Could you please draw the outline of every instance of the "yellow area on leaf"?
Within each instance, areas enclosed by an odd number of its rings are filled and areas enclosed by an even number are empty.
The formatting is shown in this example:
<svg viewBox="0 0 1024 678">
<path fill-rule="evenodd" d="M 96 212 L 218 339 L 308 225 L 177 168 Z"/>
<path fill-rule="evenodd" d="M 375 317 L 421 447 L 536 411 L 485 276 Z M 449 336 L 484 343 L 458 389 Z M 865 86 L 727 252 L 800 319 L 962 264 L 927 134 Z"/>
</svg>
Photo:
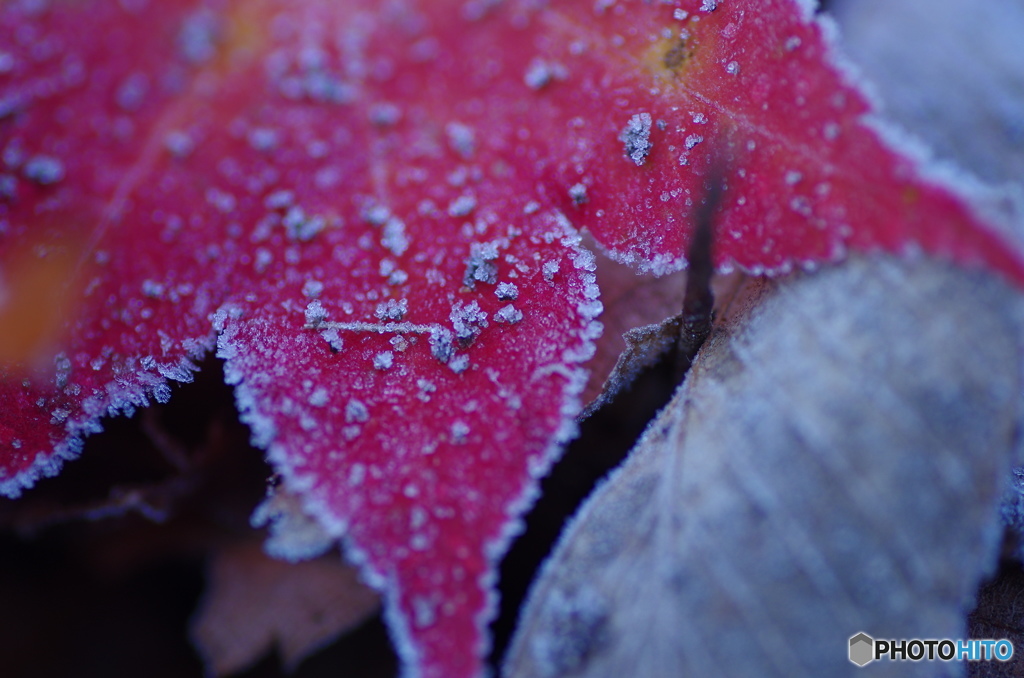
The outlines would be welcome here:
<svg viewBox="0 0 1024 678">
<path fill-rule="evenodd" d="M 51 354 L 52 347 L 57 344 L 69 318 L 69 303 L 73 292 L 79 258 L 78 248 L 66 246 L 49 246 L 39 243 L 20 249 L 9 256 L 0 278 L 0 342 L 0 363 L 33 365 Z"/>
</svg>

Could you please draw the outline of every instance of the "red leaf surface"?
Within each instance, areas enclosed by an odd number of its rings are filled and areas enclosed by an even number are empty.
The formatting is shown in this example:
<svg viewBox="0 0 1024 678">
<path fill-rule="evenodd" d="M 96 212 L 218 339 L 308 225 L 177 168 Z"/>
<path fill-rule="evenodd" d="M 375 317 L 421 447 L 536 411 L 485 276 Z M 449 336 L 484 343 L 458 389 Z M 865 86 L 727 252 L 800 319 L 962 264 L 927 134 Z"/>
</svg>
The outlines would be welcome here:
<svg viewBox="0 0 1024 678">
<path fill-rule="evenodd" d="M 790 0 L 656 3 L 581 0 L 556 4 L 451 0 L 392 2 L 306 0 L 8 3 L 0 7 L 0 378 L 0 490 L 12 497 L 77 453 L 82 436 L 99 429 L 99 418 L 169 397 L 168 380 L 188 381 L 193 360 L 217 344 L 246 422 L 288 484 L 386 594 L 389 621 L 410 674 L 464 676 L 479 674 L 495 566 L 541 473 L 572 429 L 600 311 L 591 255 L 579 246 L 573 223 L 619 258 L 659 273 L 682 268 L 689 223 L 712 178 L 722 176 L 727 186 L 716 222 L 716 261 L 755 272 L 838 258 L 847 248 L 899 250 L 914 245 L 966 262 L 978 261 L 1024 283 L 1022 257 L 953 190 L 884 142 L 865 99 L 830 62 L 830 44 L 805 7 Z"/>
</svg>

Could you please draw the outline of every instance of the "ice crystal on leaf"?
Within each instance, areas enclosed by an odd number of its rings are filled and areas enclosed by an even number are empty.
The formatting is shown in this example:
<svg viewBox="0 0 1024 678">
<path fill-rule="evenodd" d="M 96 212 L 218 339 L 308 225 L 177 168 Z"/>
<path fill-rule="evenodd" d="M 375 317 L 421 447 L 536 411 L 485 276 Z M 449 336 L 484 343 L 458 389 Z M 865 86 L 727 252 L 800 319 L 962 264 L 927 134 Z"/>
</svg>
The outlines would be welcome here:
<svg viewBox="0 0 1024 678">
<path fill-rule="evenodd" d="M 654 3 L 575 0 L 551 4 L 514 0 L 470 12 L 464 0 L 226 0 L 173 0 L 136 4 L 84 0 L 72 3 L 3 3 L 0 11 L 0 399 L 0 492 L 13 497 L 78 453 L 82 437 L 100 429 L 100 420 L 169 397 L 168 380 L 188 381 L 196 360 L 216 348 L 254 441 L 330 536 L 344 536 L 348 555 L 386 596 L 387 617 L 408 675 L 458 677 L 480 675 L 496 563 L 559 445 L 571 434 L 601 309 L 589 254 L 580 248 L 574 227 L 588 228 L 601 248 L 641 269 L 668 272 L 682 268 L 691 219 L 715 175 L 726 184 L 715 223 L 716 264 L 768 272 L 841 256 L 848 248 L 900 250 L 914 244 L 963 262 L 980 262 L 1024 283 L 1021 255 L 949 185 L 925 177 L 919 163 L 887 145 L 865 99 L 832 62 L 824 31 L 795 0 Z"/>
</svg>

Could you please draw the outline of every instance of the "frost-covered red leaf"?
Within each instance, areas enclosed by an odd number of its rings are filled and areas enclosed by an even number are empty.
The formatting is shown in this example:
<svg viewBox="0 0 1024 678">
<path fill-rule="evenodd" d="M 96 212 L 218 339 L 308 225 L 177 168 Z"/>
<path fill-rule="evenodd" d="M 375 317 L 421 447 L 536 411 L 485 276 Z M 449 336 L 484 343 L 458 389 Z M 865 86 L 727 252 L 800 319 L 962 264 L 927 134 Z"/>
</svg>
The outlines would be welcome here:
<svg viewBox="0 0 1024 678">
<path fill-rule="evenodd" d="M 1021 258 L 950 189 L 922 178 L 915 162 L 891 150 L 862 118 L 869 106 L 828 61 L 829 46 L 805 7 L 788 0 L 657 3 L 583 0 L 559 3 L 467 1 L 189 0 L 114 3 L 85 0 L 65 3 L 9 2 L 0 7 L 0 387 L 0 491 L 13 496 L 74 454 L 102 417 L 169 397 L 168 380 L 189 380 L 194 360 L 217 345 L 245 419 L 288 485 L 386 593 L 389 620 L 409 672 L 437 677 L 479 674 L 495 566 L 540 473 L 572 428 L 600 310 L 591 255 L 580 247 L 573 226 L 584 226 L 615 256 L 659 273 L 681 267 L 690 218 L 710 176 L 723 171 L 727 185 L 717 224 L 715 259 L 756 271 L 833 258 L 847 247 L 900 249 L 914 243 L 963 261 L 978 260 L 1024 282 Z"/>
<path fill-rule="evenodd" d="M 410 48 L 390 31 L 404 31 L 402 17 L 324 2 L 293 6 L 242 2 L 218 12 L 165 2 L 136 15 L 110 3 L 79 3 L 33 16 L 7 6 L 2 34 L 10 37 L 3 129 L 8 168 L 2 245 L 6 263 L 60 255 L 74 262 L 64 333 L 49 338 L 59 352 L 41 364 L 37 352 L 4 366 L 2 438 L 6 494 L 14 494 L 77 450 L 80 435 L 98 429 L 98 417 L 169 396 L 166 379 L 188 380 L 192 360 L 213 347 L 215 332 L 244 416 L 288 483 L 335 535 L 343 535 L 373 583 L 390 591 L 390 620 L 407 662 L 431 675 L 471 675 L 479 665 L 493 569 L 534 481 L 570 430 L 585 375 L 577 364 L 589 355 L 599 309 L 591 255 L 579 248 L 565 218 L 548 208 L 526 210 L 512 170 L 474 162 L 487 146 L 444 100 L 394 118 L 375 80 L 376 58 L 358 59 L 362 39 L 381 41 L 381 51 Z"/>
</svg>

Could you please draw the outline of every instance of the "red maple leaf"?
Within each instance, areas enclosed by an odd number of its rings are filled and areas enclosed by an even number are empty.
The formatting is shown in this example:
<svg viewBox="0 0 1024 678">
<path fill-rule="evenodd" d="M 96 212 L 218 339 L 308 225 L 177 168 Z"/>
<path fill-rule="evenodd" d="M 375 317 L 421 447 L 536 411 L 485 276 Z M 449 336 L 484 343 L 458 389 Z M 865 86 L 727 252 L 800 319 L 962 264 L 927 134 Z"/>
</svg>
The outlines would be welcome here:
<svg viewBox="0 0 1024 678">
<path fill-rule="evenodd" d="M 479 674 L 496 565 L 541 475 L 572 430 L 601 311 L 592 255 L 580 247 L 576 228 L 586 227 L 612 255 L 658 273 L 681 268 L 692 216 L 714 179 L 726 187 L 716 217 L 715 262 L 759 273 L 840 258 L 848 248 L 900 250 L 915 245 L 962 262 L 978 261 L 1024 283 L 1022 256 L 946 182 L 925 176 L 920 164 L 888 143 L 865 98 L 833 63 L 831 42 L 808 8 L 791 0 L 654 3 L 593 0 L 559 3 L 467 1 L 353 2 L 277 0 L 110 3 L 92 0 L 52 5 L 12 2 L 0 8 L 0 316 L 5 331 L 0 347 L 0 490 L 13 497 L 74 455 L 102 418 L 170 397 L 167 380 L 187 381 L 194 361 L 216 345 L 245 421 L 288 485 L 386 594 L 389 623 L 408 671 L 433 677 Z"/>
</svg>

